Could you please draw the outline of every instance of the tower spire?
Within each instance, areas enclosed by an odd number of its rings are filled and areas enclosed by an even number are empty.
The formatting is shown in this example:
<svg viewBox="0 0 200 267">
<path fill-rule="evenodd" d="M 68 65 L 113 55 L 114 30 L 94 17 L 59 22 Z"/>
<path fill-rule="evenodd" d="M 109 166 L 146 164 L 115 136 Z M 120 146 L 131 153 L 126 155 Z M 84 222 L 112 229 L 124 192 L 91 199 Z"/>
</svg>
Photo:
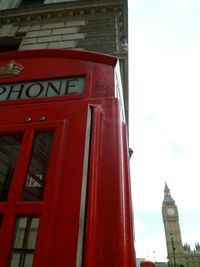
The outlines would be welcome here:
<svg viewBox="0 0 200 267">
<path fill-rule="evenodd" d="M 175 202 L 170 193 L 170 190 L 166 182 L 165 183 L 164 194 L 164 198 L 163 202 L 166 203 L 170 204 L 168 203 L 174 203 Z"/>
</svg>

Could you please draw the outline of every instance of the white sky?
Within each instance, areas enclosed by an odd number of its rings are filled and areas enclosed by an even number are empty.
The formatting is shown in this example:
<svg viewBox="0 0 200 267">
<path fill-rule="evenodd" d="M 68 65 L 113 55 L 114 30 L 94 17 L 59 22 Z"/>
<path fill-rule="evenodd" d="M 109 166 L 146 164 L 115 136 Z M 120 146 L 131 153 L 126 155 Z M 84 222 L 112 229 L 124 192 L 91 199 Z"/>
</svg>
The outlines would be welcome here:
<svg viewBox="0 0 200 267">
<path fill-rule="evenodd" d="M 200 0 L 129 0 L 129 38 L 130 100 L 130 145 L 134 151 L 131 161 L 131 169 L 133 198 L 135 214 L 136 248 L 137 257 L 148 257 L 152 259 L 154 250 L 156 260 L 165 260 L 167 254 L 165 244 L 165 239 L 161 213 L 164 185 L 166 180 L 179 210 L 180 221 L 183 243 L 187 242 L 191 245 L 200 240 L 200 192 L 200 96 Z M 196 221 L 197 225 L 191 225 L 192 221 Z M 157 231 L 153 228 L 158 224 Z"/>
</svg>

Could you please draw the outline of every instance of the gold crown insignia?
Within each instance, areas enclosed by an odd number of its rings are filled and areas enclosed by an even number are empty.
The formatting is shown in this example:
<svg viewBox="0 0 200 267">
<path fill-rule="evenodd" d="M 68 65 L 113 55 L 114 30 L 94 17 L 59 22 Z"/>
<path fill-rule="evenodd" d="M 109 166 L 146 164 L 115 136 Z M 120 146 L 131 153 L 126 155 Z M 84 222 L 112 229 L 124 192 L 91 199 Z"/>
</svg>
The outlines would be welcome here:
<svg viewBox="0 0 200 267">
<path fill-rule="evenodd" d="M 21 64 L 17 63 L 13 60 L 11 60 L 8 64 L 1 66 L 0 67 L 0 78 L 13 77 L 18 75 L 22 72 L 24 68 Z"/>
</svg>

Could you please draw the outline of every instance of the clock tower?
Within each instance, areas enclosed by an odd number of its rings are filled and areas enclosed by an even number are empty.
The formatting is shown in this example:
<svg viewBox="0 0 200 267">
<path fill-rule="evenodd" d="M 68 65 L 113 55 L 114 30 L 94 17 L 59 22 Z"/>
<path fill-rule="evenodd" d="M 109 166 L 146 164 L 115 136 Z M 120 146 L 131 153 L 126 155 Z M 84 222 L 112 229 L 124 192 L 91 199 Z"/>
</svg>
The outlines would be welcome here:
<svg viewBox="0 0 200 267">
<path fill-rule="evenodd" d="M 179 222 L 179 218 L 177 206 L 170 193 L 170 191 L 166 183 L 165 184 L 164 193 L 164 197 L 162 205 L 162 213 L 165 231 L 166 240 L 167 252 L 170 265 L 171 266 L 181 265 L 180 264 L 184 265 L 185 262 L 184 257 L 184 251 L 182 243 L 180 227 Z"/>
</svg>

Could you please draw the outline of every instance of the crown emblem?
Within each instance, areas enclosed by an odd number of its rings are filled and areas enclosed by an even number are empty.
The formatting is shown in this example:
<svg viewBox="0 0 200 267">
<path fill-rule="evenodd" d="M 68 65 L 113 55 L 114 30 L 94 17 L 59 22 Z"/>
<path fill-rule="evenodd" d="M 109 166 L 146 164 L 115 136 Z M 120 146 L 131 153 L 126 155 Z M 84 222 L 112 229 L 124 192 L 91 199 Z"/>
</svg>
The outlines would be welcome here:
<svg viewBox="0 0 200 267">
<path fill-rule="evenodd" d="M 17 63 L 13 60 L 11 60 L 8 64 L 1 66 L 0 67 L 0 78 L 4 78 L 17 76 L 18 75 L 22 72 L 24 68 L 21 64 Z"/>
</svg>

